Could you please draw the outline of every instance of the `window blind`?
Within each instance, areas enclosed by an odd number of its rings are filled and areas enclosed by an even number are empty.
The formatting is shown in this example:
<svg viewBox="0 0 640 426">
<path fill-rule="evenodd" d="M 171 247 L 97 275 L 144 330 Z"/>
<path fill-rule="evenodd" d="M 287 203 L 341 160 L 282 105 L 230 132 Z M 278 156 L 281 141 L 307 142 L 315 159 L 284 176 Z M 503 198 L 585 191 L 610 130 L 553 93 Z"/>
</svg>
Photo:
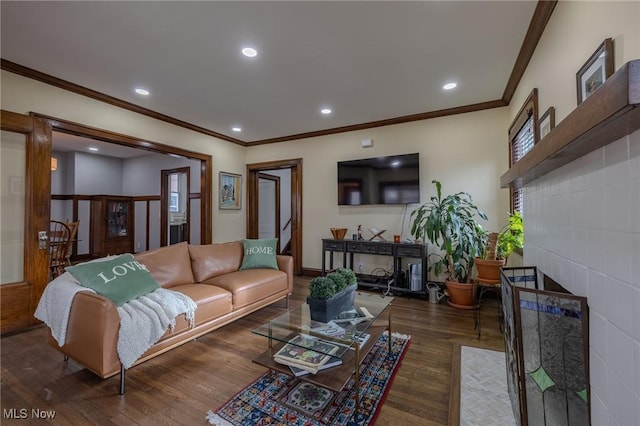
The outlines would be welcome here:
<svg viewBox="0 0 640 426">
<path fill-rule="evenodd" d="M 511 162 L 511 166 L 525 156 L 527 152 L 533 148 L 535 142 L 534 127 L 534 121 L 533 114 L 530 114 L 528 118 L 522 127 L 514 137 L 511 143 L 511 151 L 510 156 Z M 511 190 L 511 197 L 512 211 L 518 211 L 522 214 L 524 214 L 524 192 L 523 188 L 517 188 Z"/>
<path fill-rule="evenodd" d="M 522 158 L 530 150 L 531 150 L 535 143 L 533 127 L 534 120 L 533 119 L 533 115 L 530 115 L 527 120 L 511 142 L 511 166 Z"/>
</svg>

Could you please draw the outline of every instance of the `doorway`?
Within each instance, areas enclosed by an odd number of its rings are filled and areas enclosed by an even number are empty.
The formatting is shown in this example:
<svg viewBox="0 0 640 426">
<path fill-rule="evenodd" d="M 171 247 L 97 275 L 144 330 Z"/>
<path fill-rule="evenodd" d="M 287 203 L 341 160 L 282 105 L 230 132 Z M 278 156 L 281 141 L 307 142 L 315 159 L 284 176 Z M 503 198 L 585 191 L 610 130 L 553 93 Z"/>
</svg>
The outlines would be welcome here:
<svg viewBox="0 0 640 426">
<path fill-rule="evenodd" d="M 190 229 L 189 225 L 190 209 L 189 195 L 190 185 L 190 168 L 187 167 L 161 171 L 161 237 L 161 246 L 170 245 L 185 241 L 189 242 Z"/>
<path fill-rule="evenodd" d="M 50 207 L 49 199 L 51 158 L 51 126 L 44 120 L 3 110 L 0 116 L 2 132 L 0 139 L 1 179 L 2 183 L 0 193 L 2 209 L 0 224 L 0 248 L 2 255 L 0 262 L 0 310 L 2 314 L 0 322 L 0 334 L 18 330 L 38 323 L 33 315 L 41 295 L 49 279 L 49 256 L 48 243 Z"/>
<path fill-rule="evenodd" d="M 54 131 L 73 135 L 150 152 L 186 158 L 191 160 L 200 161 L 199 176 L 200 187 L 198 192 L 188 194 L 191 206 L 190 212 L 192 216 L 187 219 L 193 229 L 199 228 L 199 244 L 210 244 L 212 239 L 212 218 L 211 205 L 213 160 L 211 156 L 171 146 L 145 140 L 101 129 L 91 127 L 57 118 L 34 113 L 34 117 L 41 118 L 51 126 Z M 157 198 L 147 200 L 143 197 L 138 197 L 137 201 L 148 206 L 138 216 L 147 218 L 144 232 L 147 237 L 147 247 L 149 246 L 150 224 L 153 218 L 150 214 L 151 210 L 149 204 L 161 202 Z M 155 234 L 157 241 L 161 239 L 163 233 L 168 233 L 166 227 L 160 225 L 157 218 L 153 225 L 155 229 L 159 229 L 159 233 Z M 77 213 L 82 207 L 79 203 L 78 197 L 73 196 L 73 218 L 77 221 Z M 161 216 L 162 208 L 158 207 Z M 49 149 L 51 149 L 51 141 L 49 141 Z M 50 190 L 48 194 L 50 198 Z M 196 220 L 192 220 L 195 216 Z"/>
<path fill-rule="evenodd" d="M 258 201 L 259 207 L 258 216 L 259 238 L 278 238 L 279 241 L 278 250 L 279 255 L 282 250 L 282 239 L 280 235 L 280 177 L 261 172 L 258 176 L 259 182 L 259 190 Z"/>
<path fill-rule="evenodd" d="M 285 228 L 290 228 L 290 251 L 294 261 L 294 272 L 297 276 L 302 274 L 302 158 L 297 159 L 283 160 L 250 164 L 246 165 L 247 175 L 247 238 L 259 238 L 260 232 L 260 176 L 271 171 L 286 169 L 290 170 L 290 184 L 288 188 L 281 188 L 290 197 L 290 220 L 285 221 Z"/>
</svg>

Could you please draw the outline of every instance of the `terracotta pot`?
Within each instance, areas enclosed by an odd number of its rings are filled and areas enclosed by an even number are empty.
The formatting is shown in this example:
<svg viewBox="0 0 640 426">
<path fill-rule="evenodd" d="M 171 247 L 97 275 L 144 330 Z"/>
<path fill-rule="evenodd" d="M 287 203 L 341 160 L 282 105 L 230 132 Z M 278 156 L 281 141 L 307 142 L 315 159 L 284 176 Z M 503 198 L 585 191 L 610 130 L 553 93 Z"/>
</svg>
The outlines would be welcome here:
<svg viewBox="0 0 640 426">
<path fill-rule="evenodd" d="M 476 256 L 474 259 L 474 263 L 477 269 L 477 278 L 485 282 L 500 283 L 500 270 L 505 264 L 505 259 L 497 260 L 485 260 Z"/>
<path fill-rule="evenodd" d="M 449 294 L 448 304 L 453 307 L 461 309 L 473 309 L 475 305 L 475 285 L 470 283 L 460 283 L 448 281 L 444 281 Z"/>
</svg>

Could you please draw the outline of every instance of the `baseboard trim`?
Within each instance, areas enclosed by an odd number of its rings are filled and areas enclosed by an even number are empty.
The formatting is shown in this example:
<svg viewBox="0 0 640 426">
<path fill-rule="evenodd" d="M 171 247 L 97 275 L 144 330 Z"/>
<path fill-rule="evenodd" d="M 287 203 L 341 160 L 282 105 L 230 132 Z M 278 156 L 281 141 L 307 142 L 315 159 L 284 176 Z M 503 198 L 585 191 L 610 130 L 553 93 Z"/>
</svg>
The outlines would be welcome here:
<svg viewBox="0 0 640 426">
<path fill-rule="evenodd" d="M 304 276 L 313 277 L 322 276 L 322 272 L 320 269 L 310 268 L 302 268 L 302 274 L 300 275 Z"/>
</svg>

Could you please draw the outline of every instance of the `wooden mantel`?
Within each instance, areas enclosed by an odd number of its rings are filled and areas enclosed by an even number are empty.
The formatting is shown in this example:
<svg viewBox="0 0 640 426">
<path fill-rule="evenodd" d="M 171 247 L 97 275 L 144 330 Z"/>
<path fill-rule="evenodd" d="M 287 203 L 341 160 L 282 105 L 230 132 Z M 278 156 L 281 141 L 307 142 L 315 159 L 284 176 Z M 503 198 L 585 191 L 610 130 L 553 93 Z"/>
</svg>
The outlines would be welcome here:
<svg viewBox="0 0 640 426">
<path fill-rule="evenodd" d="M 586 154 L 602 147 L 632 133 L 640 128 L 640 60 L 635 60 L 626 63 L 597 90 L 584 101 L 542 139 L 519 161 L 512 166 L 501 178 L 501 188 L 520 187 Z"/>
</svg>

